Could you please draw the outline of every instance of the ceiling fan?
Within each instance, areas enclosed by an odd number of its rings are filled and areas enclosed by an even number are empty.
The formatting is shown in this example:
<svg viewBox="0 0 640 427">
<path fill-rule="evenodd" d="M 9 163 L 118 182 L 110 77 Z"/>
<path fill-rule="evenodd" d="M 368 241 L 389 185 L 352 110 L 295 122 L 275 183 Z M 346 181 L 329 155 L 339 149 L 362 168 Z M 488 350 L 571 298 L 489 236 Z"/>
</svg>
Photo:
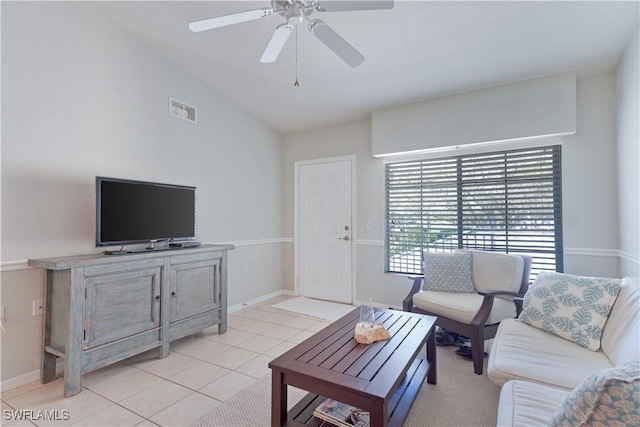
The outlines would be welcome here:
<svg viewBox="0 0 640 427">
<path fill-rule="evenodd" d="M 194 32 L 199 32 L 267 17 L 275 12 L 286 18 L 287 22 L 278 26 L 272 36 L 259 62 L 267 63 L 274 62 L 278 57 L 294 27 L 305 20 L 309 21 L 308 30 L 351 67 L 357 67 L 364 62 L 365 57 L 321 20 L 309 18 L 313 12 L 330 12 L 393 9 L 394 0 L 271 0 L 271 7 L 257 9 L 196 21 L 189 24 L 189 29 Z"/>
</svg>

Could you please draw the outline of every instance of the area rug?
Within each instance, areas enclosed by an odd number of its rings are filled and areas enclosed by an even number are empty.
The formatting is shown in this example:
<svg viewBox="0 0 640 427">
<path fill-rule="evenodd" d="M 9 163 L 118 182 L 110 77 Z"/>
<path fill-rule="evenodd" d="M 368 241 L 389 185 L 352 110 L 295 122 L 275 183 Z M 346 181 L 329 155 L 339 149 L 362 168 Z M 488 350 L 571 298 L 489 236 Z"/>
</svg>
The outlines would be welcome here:
<svg viewBox="0 0 640 427">
<path fill-rule="evenodd" d="M 500 388 L 491 383 L 486 375 L 474 375 L 472 363 L 455 354 L 456 347 L 437 347 L 438 380 L 436 385 L 424 383 L 405 422 L 404 427 L 457 426 L 495 426 Z M 234 396 L 192 425 L 194 427 L 257 427 L 270 425 L 271 377 L 267 375 Z M 307 393 L 289 386 L 288 397 L 289 409 Z"/>
<path fill-rule="evenodd" d="M 272 307 L 310 316 L 316 317 L 332 321 L 334 321 L 342 317 L 356 308 L 355 306 L 303 297 L 296 297 L 271 306 Z"/>
</svg>

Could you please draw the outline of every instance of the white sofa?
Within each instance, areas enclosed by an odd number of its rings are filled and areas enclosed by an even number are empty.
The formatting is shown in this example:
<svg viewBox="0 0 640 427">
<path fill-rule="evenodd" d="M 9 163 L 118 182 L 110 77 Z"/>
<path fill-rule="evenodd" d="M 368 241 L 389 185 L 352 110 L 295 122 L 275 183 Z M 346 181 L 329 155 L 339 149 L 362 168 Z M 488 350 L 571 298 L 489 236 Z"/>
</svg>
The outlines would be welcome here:
<svg viewBox="0 0 640 427">
<path fill-rule="evenodd" d="M 490 349 L 487 372 L 491 381 L 502 387 L 498 411 L 497 426 L 524 426 L 547 425 L 550 418 L 558 409 L 569 392 L 594 373 L 640 359 L 640 284 L 637 278 L 623 278 L 621 289 L 609 315 L 602 333 L 601 349 L 595 352 L 552 334 L 513 319 L 502 320 Z"/>
</svg>

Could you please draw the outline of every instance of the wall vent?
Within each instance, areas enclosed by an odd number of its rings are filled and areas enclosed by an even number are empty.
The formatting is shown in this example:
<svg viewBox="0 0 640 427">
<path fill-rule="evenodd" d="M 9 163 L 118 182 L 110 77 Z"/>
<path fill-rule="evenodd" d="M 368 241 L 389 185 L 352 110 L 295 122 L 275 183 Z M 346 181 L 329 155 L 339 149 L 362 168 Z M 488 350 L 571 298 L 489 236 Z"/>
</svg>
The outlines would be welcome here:
<svg viewBox="0 0 640 427">
<path fill-rule="evenodd" d="M 191 122 L 196 123 L 196 107 L 191 106 L 184 103 L 173 98 L 169 98 L 169 115 L 175 117 L 183 119 Z"/>
</svg>

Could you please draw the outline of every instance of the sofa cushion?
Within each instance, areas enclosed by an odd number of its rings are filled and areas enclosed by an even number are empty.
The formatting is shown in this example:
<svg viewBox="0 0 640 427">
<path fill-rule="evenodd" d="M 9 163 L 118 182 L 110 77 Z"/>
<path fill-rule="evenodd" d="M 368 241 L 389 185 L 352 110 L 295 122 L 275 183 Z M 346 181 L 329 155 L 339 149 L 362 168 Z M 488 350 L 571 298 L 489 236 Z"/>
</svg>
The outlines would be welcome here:
<svg viewBox="0 0 640 427">
<path fill-rule="evenodd" d="M 593 351 L 599 351 L 602 332 L 612 307 L 620 290 L 622 280 L 605 278 L 583 277 L 560 273 L 540 272 L 524 297 L 523 309 L 518 320 L 561 337 Z"/>
<path fill-rule="evenodd" d="M 536 382 L 541 384 L 572 389 L 594 372 L 614 367 L 603 351 L 594 352 L 557 336 L 512 319 L 506 319 L 500 323 L 489 354 L 487 373 L 492 382 L 500 386 L 509 380 L 516 379 Z"/>
<path fill-rule="evenodd" d="M 518 292 L 522 282 L 522 277 L 524 269 L 524 261 L 522 257 L 518 255 L 505 253 L 474 250 L 461 250 L 457 252 L 469 252 L 473 255 L 472 264 L 472 274 L 474 285 L 478 291 L 503 291 Z"/>
<path fill-rule="evenodd" d="M 505 383 L 500 392 L 496 426 L 532 427 L 541 426 L 547 426 L 550 418 L 557 410 L 569 393 L 569 391 L 525 381 L 512 380 Z"/>
<path fill-rule="evenodd" d="M 620 365 L 630 361 L 640 360 L 640 281 L 636 278 L 625 277 L 622 282 L 622 286 L 620 292 L 612 309 L 602 334 L 601 345 L 602 349 L 609 358 L 614 366 Z"/>
<path fill-rule="evenodd" d="M 549 421 L 550 426 L 571 427 L 581 425 L 633 426 L 640 426 L 640 362 L 635 361 L 596 373 L 587 378 L 577 387 L 569 393 L 558 410 Z"/>
<path fill-rule="evenodd" d="M 480 308 L 483 301 L 484 297 L 475 293 L 457 293 L 426 291 L 417 292 L 413 297 L 413 304 L 420 309 L 428 312 L 467 324 L 469 324 Z M 491 313 L 486 322 L 487 325 L 497 323 L 507 318 L 514 318 L 516 314 L 515 306 L 513 302 L 508 301 L 495 298 Z"/>
<path fill-rule="evenodd" d="M 424 279 L 423 290 L 459 293 L 475 293 L 475 289 L 472 277 L 471 264 L 472 266 L 472 256 L 469 252 L 438 253 L 423 251 L 424 267 Z"/>
</svg>

